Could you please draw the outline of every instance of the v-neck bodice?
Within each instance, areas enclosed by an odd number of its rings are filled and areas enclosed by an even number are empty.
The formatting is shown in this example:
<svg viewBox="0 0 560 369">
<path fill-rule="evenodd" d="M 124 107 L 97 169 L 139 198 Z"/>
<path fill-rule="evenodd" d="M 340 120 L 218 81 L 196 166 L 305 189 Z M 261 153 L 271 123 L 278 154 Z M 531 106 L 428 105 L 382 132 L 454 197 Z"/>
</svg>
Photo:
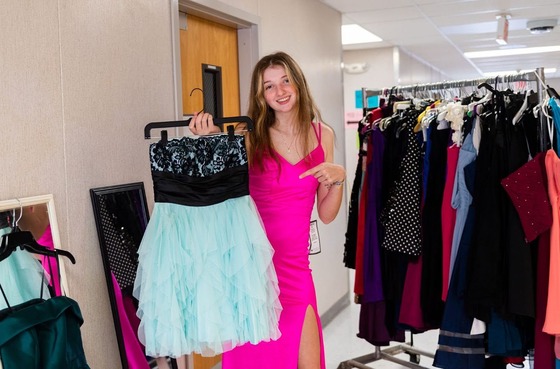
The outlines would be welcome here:
<svg viewBox="0 0 560 369">
<path fill-rule="evenodd" d="M 315 196 L 319 183 L 312 175 L 299 179 L 300 175 L 309 169 L 325 161 L 325 154 L 319 139 L 319 144 L 304 158 L 293 164 L 277 153 L 278 161 L 267 154 L 263 156 L 263 169 L 256 166 L 251 167 L 249 171 L 249 185 L 250 193 L 256 204 L 263 221 L 272 245 L 279 244 L 275 240 L 283 241 L 287 239 L 304 247 L 299 252 L 306 252 L 309 233 L 309 223 L 315 200 Z"/>
</svg>

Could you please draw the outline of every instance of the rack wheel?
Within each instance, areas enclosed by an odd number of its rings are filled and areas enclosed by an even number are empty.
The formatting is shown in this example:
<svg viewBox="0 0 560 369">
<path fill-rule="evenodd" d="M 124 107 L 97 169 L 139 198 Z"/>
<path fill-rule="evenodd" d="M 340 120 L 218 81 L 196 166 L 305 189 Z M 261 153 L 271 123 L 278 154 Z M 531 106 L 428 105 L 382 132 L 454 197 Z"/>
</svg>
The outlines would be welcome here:
<svg viewBox="0 0 560 369">
<path fill-rule="evenodd" d="M 415 364 L 419 364 L 420 362 L 420 356 L 419 354 L 409 353 L 410 359 L 409 361 Z"/>
</svg>

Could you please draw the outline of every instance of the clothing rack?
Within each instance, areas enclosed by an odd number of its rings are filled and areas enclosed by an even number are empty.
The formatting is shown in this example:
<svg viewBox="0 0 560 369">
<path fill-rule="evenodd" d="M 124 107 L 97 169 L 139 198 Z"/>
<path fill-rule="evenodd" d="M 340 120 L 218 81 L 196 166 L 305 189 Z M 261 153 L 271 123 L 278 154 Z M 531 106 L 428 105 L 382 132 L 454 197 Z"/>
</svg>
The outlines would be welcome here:
<svg viewBox="0 0 560 369">
<path fill-rule="evenodd" d="M 413 94 L 420 92 L 440 91 L 468 87 L 480 88 L 483 83 L 497 88 L 498 85 L 522 81 L 532 82 L 536 82 L 538 99 L 541 103 L 544 98 L 545 88 L 550 95 L 549 87 L 545 84 L 544 68 L 538 68 L 534 71 L 509 75 L 467 80 L 445 81 L 444 82 L 421 84 L 398 86 L 382 89 L 374 89 L 362 88 L 362 105 L 364 108 L 364 117 L 367 113 L 367 99 L 372 96 L 383 96 L 396 95 L 400 93 L 407 92 Z M 393 362 L 409 368 L 424 369 L 429 368 L 419 365 L 421 356 L 425 356 L 433 359 L 435 354 L 422 350 L 418 349 L 412 346 L 412 336 L 411 342 L 394 345 L 382 350 L 379 346 L 376 345 L 373 353 L 351 359 L 340 363 L 337 369 L 348 369 L 352 368 L 367 369 L 374 369 L 366 364 L 381 360 L 385 360 Z M 541 151 L 545 151 L 548 145 L 547 124 L 545 115 L 541 114 L 539 120 L 539 143 Z M 394 356 L 405 353 L 410 356 L 410 362 Z"/>
<path fill-rule="evenodd" d="M 367 98 L 373 96 L 384 96 L 406 92 L 414 94 L 420 92 L 441 91 L 456 88 L 473 87 L 477 87 L 485 83 L 495 87 L 500 84 L 505 84 L 523 81 L 532 82 L 536 82 L 538 100 L 543 102 L 545 90 L 551 95 L 548 87 L 545 83 L 544 67 L 540 67 L 533 71 L 521 73 L 476 79 L 468 80 L 442 81 L 444 82 L 397 86 L 391 88 L 375 89 L 362 88 L 362 104 L 364 112 L 367 107 Z M 539 119 L 539 129 L 538 133 L 539 139 L 539 144 L 541 151 L 545 151 L 548 146 L 547 135 L 546 118 L 542 113 Z"/>
</svg>

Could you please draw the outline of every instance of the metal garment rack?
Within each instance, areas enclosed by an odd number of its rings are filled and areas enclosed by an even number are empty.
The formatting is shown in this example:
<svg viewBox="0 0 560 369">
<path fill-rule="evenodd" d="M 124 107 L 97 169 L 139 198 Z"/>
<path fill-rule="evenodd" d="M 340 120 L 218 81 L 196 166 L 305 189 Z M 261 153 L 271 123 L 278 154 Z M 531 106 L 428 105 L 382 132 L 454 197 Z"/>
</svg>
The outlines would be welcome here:
<svg viewBox="0 0 560 369">
<path fill-rule="evenodd" d="M 522 81 L 532 82 L 536 82 L 537 86 L 538 101 L 543 102 L 546 87 L 544 73 L 544 68 L 539 68 L 534 71 L 523 73 L 486 78 L 467 80 L 448 81 L 436 83 L 423 84 L 400 86 L 384 89 L 374 89 L 362 88 L 362 105 L 364 108 L 364 116 L 367 109 L 367 98 L 373 96 L 386 96 L 390 94 L 398 94 L 404 92 L 408 92 L 414 94 L 421 92 L 440 91 L 465 87 L 477 87 L 483 83 L 496 86 L 500 84 L 504 84 Z M 348 369 L 352 368 L 367 369 L 375 369 L 365 364 L 381 360 L 385 360 L 393 362 L 409 368 L 420 369 L 429 369 L 420 365 L 420 356 L 423 356 L 434 359 L 434 354 L 414 347 L 411 338 L 411 343 L 404 343 L 391 346 L 382 350 L 379 346 L 374 346 L 375 348 L 373 353 L 351 359 L 340 363 L 337 369 Z M 546 117 L 540 113 L 539 130 L 539 140 L 541 151 L 546 150 L 547 144 L 547 136 Z M 395 356 L 404 353 L 410 355 L 410 361 L 404 360 Z"/>
<path fill-rule="evenodd" d="M 540 67 L 533 71 L 528 72 L 477 79 L 448 81 L 433 83 L 397 86 L 391 88 L 375 89 L 362 88 L 362 104 L 365 113 L 367 106 L 367 98 L 373 96 L 386 96 L 390 94 L 398 94 L 403 92 L 407 92 L 413 94 L 425 92 L 442 91 L 450 89 L 458 89 L 466 87 L 477 87 L 484 82 L 494 87 L 505 84 L 523 81 L 532 82 L 536 82 L 537 88 L 538 100 L 542 103 L 547 86 L 545 82 L 544 68 Z M 545 151 L 548 146 L 546 117 L 540 113 L 540 121 L 538 133 L 539 139 L 539 144 L 541 151 Z"/>
</svg>

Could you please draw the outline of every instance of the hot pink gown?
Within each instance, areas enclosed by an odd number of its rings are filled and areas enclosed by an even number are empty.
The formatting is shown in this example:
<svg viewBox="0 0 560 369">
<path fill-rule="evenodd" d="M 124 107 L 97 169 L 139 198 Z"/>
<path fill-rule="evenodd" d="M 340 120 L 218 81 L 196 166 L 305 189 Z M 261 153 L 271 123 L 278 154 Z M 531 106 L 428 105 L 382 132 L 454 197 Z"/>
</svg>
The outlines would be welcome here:
<svg viewBox="0 0 560 369">
<path fill-rule="evenodd" d="M 276 161 L 267 155 L 263 159 L 264 171 L 254 166 L 249 170 L 249 183 L 250 193 L 255 202 L 264 224 L 267 235 L 275 251 L 273 261 L 278 278 L 280 293 L 279 297 L 283 308 L 279 323 L 281 336 L 277 341 L 262 342 L 256 345 L 246 344 L 223 354 L 222 369 L 297 369 L 300 337 L 306 311 L 309 305 L 314 309 L 319 328 L 321 351 L 321 369 L 325 368 L 324 350 L 320 320 L 317 311 L 316 296 L 308 256 L 309 225 L 319 183 L 312 175 L 299 180 L 299 174 L 325 161 L 325 155 L 320 143 L 307 157 L 293 165 L 279 155 L 280 165 L 279 171 Z M 321 125 L 315 131 L 321 143 Z"/>
</svg>

